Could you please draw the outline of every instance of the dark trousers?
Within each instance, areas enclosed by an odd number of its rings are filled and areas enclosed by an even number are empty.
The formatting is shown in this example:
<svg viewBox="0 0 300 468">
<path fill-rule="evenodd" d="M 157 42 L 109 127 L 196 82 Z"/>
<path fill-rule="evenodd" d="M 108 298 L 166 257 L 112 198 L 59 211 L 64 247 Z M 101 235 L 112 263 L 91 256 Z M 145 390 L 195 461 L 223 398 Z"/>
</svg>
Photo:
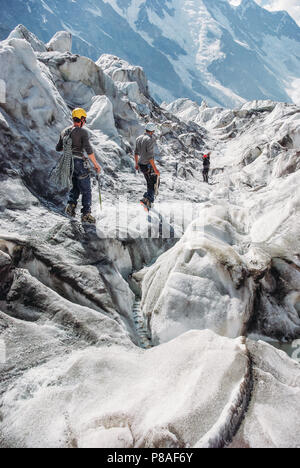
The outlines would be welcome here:
<svg viewBox="0 0 300 468">
<path fill-rule="evenodd" d="M 82 214 L 85 215 L 91 212 L 92 197 L 91 186 L 91 182 L 89 174 L 89 168 L 88 164 L 82 159 L 74 158 L 74 171 L 72 181 L 73 186 L 70 192 L 68 202 L 70 204 L 78 205 L 77 204 L 80 194 L 82 195 Z"/>
<path fill-rule="evenodd" d="M 208 180 L 209 168 L 204 168 L 203 171 L 203 178 L 204 182 L 208 183 Z"/>
<path fill-rule="evenodd" d="M 148 199 L 151 203 L 153 203 L 155 199 L 155 185 L 157 181 L 157 177 L 151 165 L 139 165 L 139 167 L 142 173 L 143 173 L 147 183 L 147 191 L 144 195 L 144 198 Z"/>
</svg>

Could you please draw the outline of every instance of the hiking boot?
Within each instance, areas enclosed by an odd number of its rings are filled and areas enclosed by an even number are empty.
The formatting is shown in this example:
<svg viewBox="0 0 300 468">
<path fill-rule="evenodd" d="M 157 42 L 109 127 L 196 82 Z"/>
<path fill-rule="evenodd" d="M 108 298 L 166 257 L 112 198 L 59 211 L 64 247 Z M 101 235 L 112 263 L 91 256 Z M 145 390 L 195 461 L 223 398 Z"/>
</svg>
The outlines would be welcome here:
<svg viewBox="0 0 300 468">
<path fill-rule="evenodd" d="M 151 209 L 151 205 L 152 206 L 150 201 L 148 200 L 150 199 L 148 199 L 144 197 L 144 198 L 140 200 L 140 202 L 144 208 L 148 211 Z"/>
<path fill-rule="evenodd" d="M 92 213 L 89 213 L 85 215 L 82 215 L 82 219 L 81 217 L 82 223 L 92 224 L 95 224 L 96 223 L 96 219 L 90 214 Z"/>
<path fill-rule="evenodd" d="M 68 215 L 72 217 L 75 217 L 76 215 L 76 205 L 71 203 L 70 203 L 66 206 L 65 213 Z"/>
</svg>

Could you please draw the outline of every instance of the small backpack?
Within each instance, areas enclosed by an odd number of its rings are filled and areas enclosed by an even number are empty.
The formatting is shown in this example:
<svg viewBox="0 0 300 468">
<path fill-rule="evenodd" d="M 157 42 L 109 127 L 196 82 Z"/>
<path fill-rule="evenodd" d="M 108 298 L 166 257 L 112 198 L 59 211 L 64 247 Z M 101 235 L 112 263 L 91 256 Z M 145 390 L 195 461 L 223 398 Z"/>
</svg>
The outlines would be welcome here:
<svg viewBox="0 0 300 468">
<path fill-rule="evenodd" d="M 210 158 L 209 156 L 205 157 L 203 155 L 203 166 L 204 168 L 208 168 L 210 165 Z"/>
</svg>

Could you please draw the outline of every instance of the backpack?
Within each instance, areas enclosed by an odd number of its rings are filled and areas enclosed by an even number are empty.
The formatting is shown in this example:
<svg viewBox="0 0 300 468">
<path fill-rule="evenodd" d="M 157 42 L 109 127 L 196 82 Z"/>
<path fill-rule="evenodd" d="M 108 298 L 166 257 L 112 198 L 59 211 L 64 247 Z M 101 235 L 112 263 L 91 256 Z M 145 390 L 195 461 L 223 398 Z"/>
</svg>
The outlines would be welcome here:
<svg viewBox="0 0 300 468">
<path fill-rule="evenodd" d="M 205 168 L 209 168 L 210 164 L 210 156 L 206 155 L 203 155 L 203 159 L 202 157 L 203 163 L 203 167 Z"/>
<path fill-rule="evenodd" d="M 73 127 L 67 129 L 62 137 L 63 141 L 63 154 L 60 159 L 57 165 L 54 169 L 51 175 L 52 181 L 57 185 L 59 189 L 64 190 L 70 190 L 72 186 L 72 181 L 74 169 L 74 163 L 72 143 L 72 135 Z"/>
</svg>

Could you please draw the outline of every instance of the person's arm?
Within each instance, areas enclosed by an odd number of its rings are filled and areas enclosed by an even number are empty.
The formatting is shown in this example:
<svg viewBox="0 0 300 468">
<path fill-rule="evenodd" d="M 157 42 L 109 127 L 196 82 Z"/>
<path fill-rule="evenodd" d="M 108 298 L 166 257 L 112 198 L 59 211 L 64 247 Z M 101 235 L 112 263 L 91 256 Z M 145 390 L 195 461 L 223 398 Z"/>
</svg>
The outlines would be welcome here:
<svg viewBox="0 0 300 468">
<path fill-rule="evenodd" d="M 94 153 L 92 153 L 88 155 L 89 158 L 93 164 L 98 174 L 100 174 L 101 170 L 101 168 L 99 164 L 97 163 Z"/>
<path fill-rule="evenodd" d="M 160 173 L 157 168 L 155 164 L 154 157 L 154 147 L 155 143 L 154 138 L 149 138 L 148 142 L 147 143 L 147 152 L 149 156 L 153 156 L 152 157 L 149 162 L 151 165 L 154 171 L 157 176 L 160 176 Z"/>
<path fill-rule="evenodd" d="M 154 158 L 153 160 L 152 158 L 149 162 L 151 165 L 154 171 L 157 176 L 160 176 L 160 173 L 155 164 Z"/>
<path fill-rule="evenodd" d="M 82 140 L 83 148 L 87 153 L 89 158 L 94 166 L 94 167 L 98 174 L 101 172 L 101 168 L 99 164 L 97 162 L 92 146 L 90 145 L 88 132 L 85 130 L 83 134 Z"/>
</svg>

